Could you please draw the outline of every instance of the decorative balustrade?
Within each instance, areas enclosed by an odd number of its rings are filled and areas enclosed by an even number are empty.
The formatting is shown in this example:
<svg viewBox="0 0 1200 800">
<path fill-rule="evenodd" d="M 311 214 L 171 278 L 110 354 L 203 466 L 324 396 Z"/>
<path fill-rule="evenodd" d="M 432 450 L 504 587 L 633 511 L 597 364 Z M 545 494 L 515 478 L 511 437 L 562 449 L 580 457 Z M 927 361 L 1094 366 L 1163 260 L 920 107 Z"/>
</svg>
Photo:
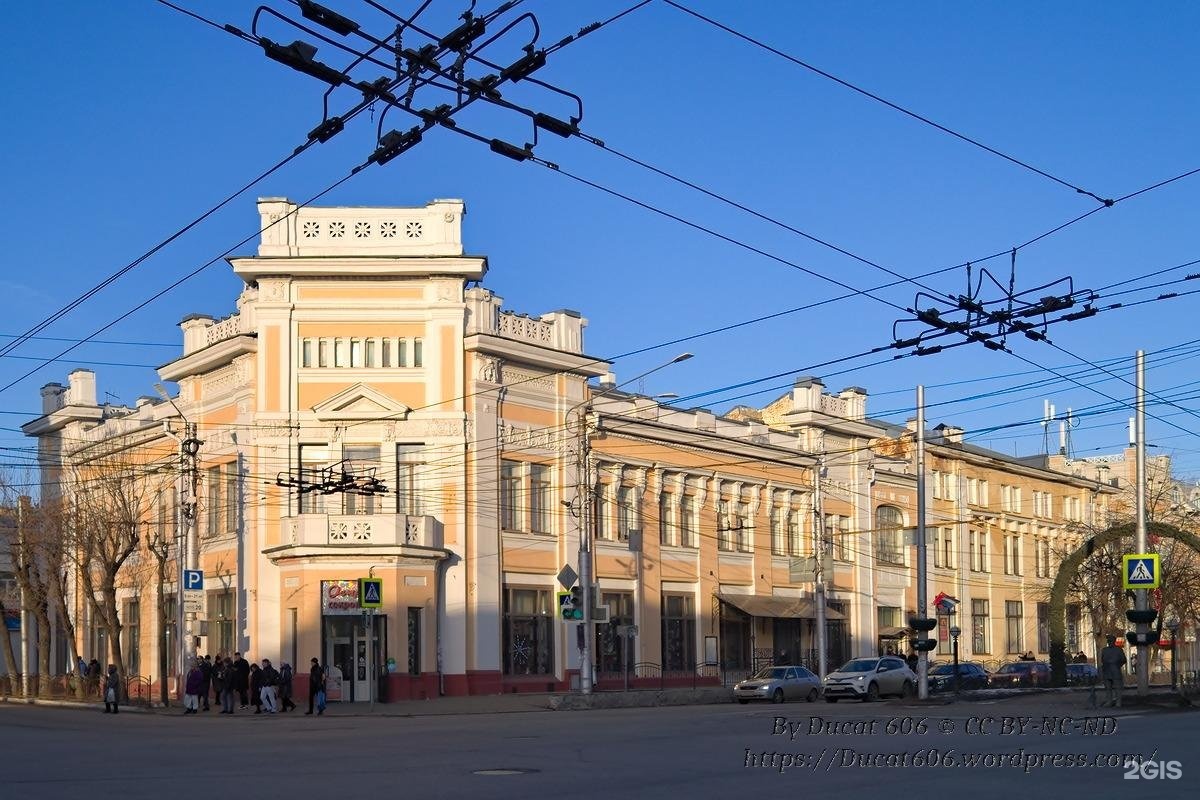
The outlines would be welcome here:
<svg viewBox="0 0 1200 800">
<path fill-rule="evenodd" d="M 544 345 L 549 345 L 553 343 L 553 337 L 554 327 L 552 322 L 542 320 L 511 312 L 500 312 L 498 319 L 498 331 L 500 335 L 510 338 L 527 340 Z"/>
<path fill-rule="evenodd" d="M 439 527 L 434 517 L 385 514 L 342 515 L 324 514 L 302 514 L 284 519 L 283 544 L 297 546 L 378 546 L 390 547 L 407 545 L 438 548 L 442 546 Z"/>
</svg>

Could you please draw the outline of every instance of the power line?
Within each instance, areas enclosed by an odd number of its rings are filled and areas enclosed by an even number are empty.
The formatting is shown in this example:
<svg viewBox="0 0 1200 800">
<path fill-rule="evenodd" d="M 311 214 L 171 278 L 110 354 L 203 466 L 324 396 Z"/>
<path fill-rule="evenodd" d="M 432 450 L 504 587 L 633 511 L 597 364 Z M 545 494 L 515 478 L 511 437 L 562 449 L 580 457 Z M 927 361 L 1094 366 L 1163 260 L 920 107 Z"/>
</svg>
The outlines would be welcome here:
<svg viewBox="0 0 1200 800">
<path fill-rule="evenodd" d="M 891 108 L 910 117 L 1063 186 L 1097 201 L 1103 207 L 1111 207 L 1116 201 L 1105 198 L 968 136 L 926 117 L 791 55 L 671 0 L 664 0 L 666 4 L 745 41 Z"/>
</svg>

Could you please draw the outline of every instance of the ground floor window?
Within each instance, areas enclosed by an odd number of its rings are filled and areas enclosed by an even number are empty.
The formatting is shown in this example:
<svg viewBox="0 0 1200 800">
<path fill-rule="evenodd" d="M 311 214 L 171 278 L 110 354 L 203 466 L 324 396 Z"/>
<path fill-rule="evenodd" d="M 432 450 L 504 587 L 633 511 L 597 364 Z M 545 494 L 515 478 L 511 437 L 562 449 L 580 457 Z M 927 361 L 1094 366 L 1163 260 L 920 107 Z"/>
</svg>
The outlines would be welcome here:
<svg viewBox="0 0 1200 800">
<path fill-rule="evenodd" d="M 720 626 L 721 658 L 723 666 L 727 669 L 745 669 L 751 667 L 751 632 L 752 618 L 739 610 L 726 604 L 722 607 Z"/>
<path fill-rule="evenodd" d="M 623 673 L 627 665 L 632 672 L 635 661 L 635 641 L 622 634 L 626 626 L 634 624 L 634 603 L 633 594 L 628 592 L 601 592 L 601 604 L 609 607 L 610 620 L 608 624 L 596 624 L 596 661 L 599 672 Z"/>
<path fill-rule="evenodd" d="M 504 673 L 508 675 L 548 675 L 554 672 L 553 628 L 554 618 L 551 614 L 551 592 L 547 590 L 514 588 L 506 588 L 503 623 Z"/>
<path fill-rule="evenodd" d="M 836 668 L 850 659 L 851 655 L 850 649 L 849 606 L 846 601 L 827 601 L 827 608 L 841 616 L 841 619 L 828 619 L 826 624 L 827 638 L 827 659 L 832 668 Z"/>
<path fill-rule="evenodd" d="M 418 607 L 409 607 L 408 612 L 407 643 L 407 651 L 408 673 L 415 676 L 421 674 L 421 615 L 422 609 Z"/>
<path fill-rule="evenodd" d="M 667 670 L 689 670 L 695 668 L 696 639 L 694 597 L 690 595 L 668 595 L 663 595 L 662 639 L 663 657 L 662 669 Z"/>
<path fill-rule="evenodd" d="M 1037 603 L 1038 653 L 1049 653 L 1049 603 Z"/>
<path fill-rule="evenodd" d="M 230 590 L 208 593 L 208 652 L 214 656 L 231 656 L 234 651 L 234 631 L 235 611 L 234 592 Z"/>
<path fill-rule="evenodd" d="M 125 636 L 124 651 L 124 659 L 127 675 L 139 675 L 141 666 L 140 658 L 141 654 L 140 641 L 141 628 L 140 623 L 140 603 L 138 599 L 127 600 L 125 607 L 124 632 Z"/>
<path fill-rule="evenodd" d="M 1024 653 L 1023 632 L 1023 605 L 1021 601 L 1005 601 L 1007 653 Z"/>
<path fill-rule="evenodd" d="M 989 653 L 988 638 L 989 616 L 989 602 L 985 600 L 972 600 L 972 654 L 984 654 Z"/>
</svg>

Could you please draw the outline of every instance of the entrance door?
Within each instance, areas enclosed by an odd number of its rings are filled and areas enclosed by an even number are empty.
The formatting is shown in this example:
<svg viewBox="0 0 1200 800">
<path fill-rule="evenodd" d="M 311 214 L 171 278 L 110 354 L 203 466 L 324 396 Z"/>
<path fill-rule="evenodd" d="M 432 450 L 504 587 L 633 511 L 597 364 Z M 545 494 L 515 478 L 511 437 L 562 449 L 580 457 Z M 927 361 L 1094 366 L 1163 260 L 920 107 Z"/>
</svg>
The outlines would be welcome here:
<svg viewBox="0 0 1200 800">
<path fill-rule="evenodd" d="M 380 677 L 387 674 L 385 660 L 384 644 L 386 640 L 386 615 L 374 616 L 373 627 L 373 646 L 368 653 L 368 628 L 362 624 L 361 617 L 355 620 L 351 644 L 351 657 L 347 661 L 347 666 L 344 676 L 347 695 L 345 699 L 364 703 L 371 699 L 370 682 L 376 681 L 375 700 L 384 700 L 380 686 Z"/>
</svg>

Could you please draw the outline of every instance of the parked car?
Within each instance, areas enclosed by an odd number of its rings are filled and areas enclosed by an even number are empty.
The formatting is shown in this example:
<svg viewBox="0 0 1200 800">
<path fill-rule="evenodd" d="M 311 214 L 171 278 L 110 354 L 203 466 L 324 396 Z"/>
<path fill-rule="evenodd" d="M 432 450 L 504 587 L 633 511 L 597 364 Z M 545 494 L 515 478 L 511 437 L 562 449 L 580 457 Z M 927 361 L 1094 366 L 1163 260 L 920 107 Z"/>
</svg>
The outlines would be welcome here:
<svg viewBox="0 0 1200 800">
<path fill-rule="evenodd" d="M 1004 665 L 996 672 L 990 676 L 989 686 L 1000 688 L 1042 686 L 1049 686 L 1051 677 L 1051 671 L 1049 663 L 1034 661 L 1016 661 Z"/>
<path fill-rule="evenodd" d="M 1080 663 L 1070 663 L 1066 665 L 1066 676 L 1068 685 L 1092 685 L 1100 682 L 1099 672 L 1096 667 L 1090 664 Z"/>
<path fill-rule="evenodd" d="M 887 656 L 879 658 L 863 658 L 853 659 L 825 678 L 824 695 L 827 702 L 835 702 L 842 698 L 858 699 L 864 702 L 874 700 L 886 695 L 908 697 L 912 695 L 918 679 L 901 658 Z"/>
<path fill-rule="evenodd" d="M 820 693 L 821 682 L 818 676 L 802 666 L 770 666 L 762 669 L 753 676 L 735 685 L 734 694 L 739 703 L 747 703 L 751 700 L 769 700 L 780 704 L 786 700 L 801 699 L 814 703 Z"/>
<path fill-rule="evenodd" d="M 964 690 L 980 689 L 987 688 L 989 684 L 989 675 L 981 665 L 970 662 L 962 662 L 958 664 L 959 689 Z M 930 669 L 928 683 L 930 692 L 955 691 L 954 678 L 955 668 L 953 664 L 940 664 Z"/>
</svg>

